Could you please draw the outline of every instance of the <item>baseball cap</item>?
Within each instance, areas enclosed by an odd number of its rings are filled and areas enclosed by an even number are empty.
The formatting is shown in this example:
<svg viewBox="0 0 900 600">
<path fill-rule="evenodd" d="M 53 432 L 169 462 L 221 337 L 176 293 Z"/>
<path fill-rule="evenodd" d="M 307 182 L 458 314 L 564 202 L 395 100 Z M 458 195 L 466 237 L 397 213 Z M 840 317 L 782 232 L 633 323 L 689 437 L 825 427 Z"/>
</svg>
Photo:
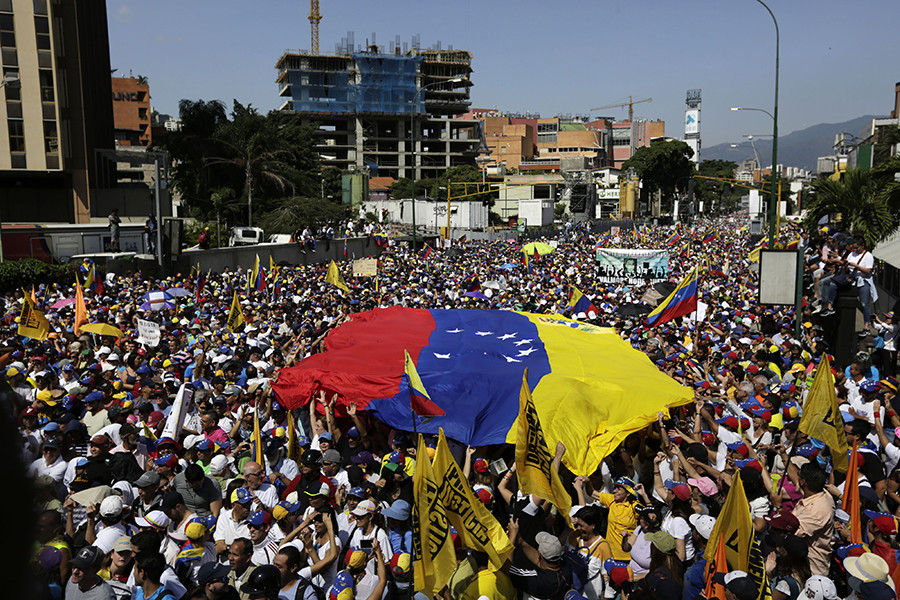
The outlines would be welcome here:
<svg viewBox="0 0 900 600">
<path fill-rule="evenodd" d="M 200 586 L 204 586 L 208 583 L 218 580 L 225 580 L 230 572 L 230 566 L 213 561 L 203 564 L 198 571 L 197 576 L 197 581 Z"/>
<path fill-rule="evenodd" d="M 559 561 L 563 555 L 563 549 L 557 537 L 547 532 L 539 532 L 535 537 L 538 546 L 538 550 L 542 558 L 548 562 L 555 563 Z"/>
<path fill-rule="evenodd" d="M 184 500 L 182 495 L 176 491 L 170 491 L 163 495 L 160 506 L 163 510 L 167 510 L 175 508 L 179 504 L 184 504 Z"/>
<path fill-rule="evenodd" d="M 837 590 L 835 585 L 829 578 L 819 575 L 814 575 L 807 580 L 803 589 L 800 594 L 800 597 L 808 600 L 838 600 Z"/>
<path fill-rule="evenodd" d="M 120 515 L 124 507 L 124 503 L 121 497 L 117 495 L 112 495 L 104 499 L 100 504 L 99 511 L 101 517 L 116 517 Z"/>
<path fill-rule="evenodd" d="M 351 514 L 355 516 L 360 517 L 376 513 L 377 509 L 375 503 L 371 500 L 362 500 L 352 512 L 351 510 Z"/>
<path fill-rule="evenodd" d="M 704 496 L 708 497 L 715 496 L 718 492 L 718 488 L 714 482 L 708 477 L 704 476 L 696 479 L 690 477 L 686 482 L 691 486 L 696 487 Z"/>
<path fill-rule="evenodd" d="M 708 515 L 692 514 L 689 518 L 689 522 L 695 529 L 700 536 L 707 540 L 708 540 L 713 530 L 716 520 L 715 518 Z"/>
<path fill-rule="evenodd" d="M 160 530 L 166 529 L 170 523 L 170 519 L 160 510 L 152 510 L 143 517 L 136 517 L 135 522 L 138 527 L 145 527 Z"/>
<path fill-rule="evenodd" d="M 144 473 L 134 482 L 134 486 L 138 488 L 143 488 L 151 486 L 159 483 L 160 479 L 159 474 L 155 471 L 150 470 Z"/>
<path fill-rule="evenodd" d="M 735 596 L 736 600 L 756 600 L 760 590 L 746 572 L 742 571 L 732 571 L 728 573 L 716 573 L 715 578 L 719 583 L 723 583 L 728 591 L 729 591 Z"/>
<path fill-rule="evenodd" d="M 320 440 L 333 441 L 333 437 L 331 433 L 327 431 L 326 431 L 319 434 L 319 438 Z"/>
<path fill-rule="evenodd" d="M 198 540 L 206 534 L 207 529 L 202 519 L 195 518 L 191 520 L 185 528 L 185 534 L 188 539 L 193 540 Z"/>
<path fill-rule="evenodd" d="M 404 575 L 409 572 L 411 565 L 411 555 L 408 553 L 395 552 L 390 561 L 390 570 L 395 575 Z"/>
<path fill-rule="evenodd" d="M 689 486 L 685 482 L 669 480 L 665 480 L 664 484 L 666 488 L 672 491 L 677 498 L 683 501 L 689 500 L 691 496 L 691 491 Z"/>
<path fill-rule="evenodd" d="M 766 515 L 764 518 L 771 528 L 793 534 L 799 527 L 799 519 L 790 512 L 786 511 L 782 511 L 773 515 Z"/>
<path fill-rule="evenodd" d="M 329 591 L 328 596 L 328 600 L 352 600 L 355 595 L 354 589 L 355 583 L 353 576 L 349 573 L 345 572 L 341 572 L 336 577 L 332 586 Z"/>
<path fill-rule="evenodd" d="M 54 437 L 52 438 L 48 438 L 44 441 L 43 446 L 45 448 L 49 448 L 62 449 L 62 441 L 58 438 Z"/>
<path fill-rule="evenodd" d="M 650 542 L 659 550 L 664 553 L 668 553 L 675 550 L 675 540 L 670 534 L 664 531 L 658 531 L 645 534 L 645 539 Z"/>
<path fill-rule="evenodd" d="M 898 531 L 896 519 L 891 513 L 883 513 L 870 510 L 865 510 L 864 512 L 865 516 L 869 519 L 882 534 L 890 536 L 896 534 Z"/>
<path fill-rule="evenodd" d="M 301 457 L 301 462 L 306 465 L 316 466 L 321 463 L 322 455 L 320 451 L 311 449 L 303 453 Z"/>
<path fill-rule="evenodd" d="M 358 428 L 355 426 L 353 426 L 348 429 L 347 434 L 348 438 L 358 438 L 360 435 Z"/>
<path fill-rule="evenodd" d="M 227 466 L 231 463 L 233 459 L 230 460 L 226 455 L 219 454 L 210 459 L 209 468 L 210 474 L 215 476 L 222 474 Z"/>
<path fill-rule="evenodd" d="M 475 472 L 482 474 L 488 472 L 488 464 L 486 460 L 482 458 L 476 458 L 472 463 L 472 467 Z"/>
<path fill-rule="evenodd" d="M 330 487 L 325 482 L 319 481 L 313 481 L 308 487 L 305 491 L 305 495 L 312 497 L 317 496 L 321 496 L 330 497 Z"/>
<path fill-rule="evenodd" d="M 250 515 L 247 519 L 248 524 L 258 527 L 266 523 L 270 522 L 269 518 L 269 514 L 263 510 L 257 510 Z"/>
<path fill-rule="evenodd" d="M 237 488 L 232 491 L 230 499 L 232 504 L 237 503 L 241 504 L 250 502 L 253 500 L 253 496 L 249 490 L 245 488 Z"/>
<path fill-rule="evenodd" d="M 342 454 L 337 450 L 333 449 L 330 449 L 325 451 L 322 455 L 322 461 L 324 462 L 335 463 L 339 464 L 343 462 Z"/>
<path fill-rule="evenodd" d="M 867 392 L 873 392 L 877 391 L 879 386 L 879 382 L 877 381 L 866 380 L 859 385 L 860 390 Z"/>
<path fill-rule="evenodd" d="M 174 467 L 178 462 L 178 457 L 173 454 L 165 454 L 153 460 L 157 466 L 163 466 Z"/>
<path fill-rule="evenodd" d="M 351 458 L 351 461 L 356 464 L 366 464 L 375 461 L 374 457 L 371 452 L 367 451 L 362 451 L 356 455 Z"/>
<path fill-rule="evenodd" d="M 633 496 L 637 496 L 634 488 L 635 484 L 632 479 L 628 477 L 622 476 L 617 479 L 614 483 L 614 487 L 619 487 L 623 488 L 626 492 Z"/>
<path fill-rule="evenodd" d="M 272 510 L 272 515 L 274 520 L 278 521 L 289 515 L 297 512 L 300 507 L 300 503 L 293 503 L 283 500 L 282 499 Z"/>
<path fill-rule="evenodd" d="M 357 498 L 362 499 L 366 497 L 366 491 L 361 487 L 352 487 L 347 494 L 347 496 L 351 496 Z"/>
<path fill-rule="evenodd" d="M 71 563 L 72 566 L 81 570 L 89 570 L 98 568 L 104 555 L 102 551 L 95 546 L 86 546 L 80 550 L 72 560 Z"/>
<path fill-rule="evenodd" d="M 349 568 L 358 570 L 365 567 L 368 557 L 367 553 L 364 551 L 359 549 L 349 548 L 346 553 L 345 558 L 345 564 Z"/>
<path fill-rule="evenodd" d="M 630 568 L 628 561 L 617 561 L 611 558 L 602 563 L 611 581 L 619 588 L 633 577 L 633 573 Z"/>
</svg>

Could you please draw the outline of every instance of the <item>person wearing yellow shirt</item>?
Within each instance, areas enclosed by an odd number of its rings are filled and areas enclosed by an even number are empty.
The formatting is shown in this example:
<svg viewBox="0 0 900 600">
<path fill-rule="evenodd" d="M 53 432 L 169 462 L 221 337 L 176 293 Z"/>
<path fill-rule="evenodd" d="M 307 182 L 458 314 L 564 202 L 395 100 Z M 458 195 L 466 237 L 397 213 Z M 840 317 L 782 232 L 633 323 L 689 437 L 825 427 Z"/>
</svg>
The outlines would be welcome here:
<svg viewBox="0 0 900 600">
<path fill-rule="evenodd" d="M 635 510 L 637 499 L 633 480 L 627 477 L 621 477 L 615 481 L 612 494 L 593 491 L 592 498 L 609 509 L 608 523 L 604 537 L 608 540 L 613 558 L 617 560 L 630 560 L 630 554 L 621 549 L 621 540 L 631 535 L 637 525 Z M 580 501 L 585 504 L 583 487 L 588 478 L 578 477 L 575 482 Z"/>
</svg>

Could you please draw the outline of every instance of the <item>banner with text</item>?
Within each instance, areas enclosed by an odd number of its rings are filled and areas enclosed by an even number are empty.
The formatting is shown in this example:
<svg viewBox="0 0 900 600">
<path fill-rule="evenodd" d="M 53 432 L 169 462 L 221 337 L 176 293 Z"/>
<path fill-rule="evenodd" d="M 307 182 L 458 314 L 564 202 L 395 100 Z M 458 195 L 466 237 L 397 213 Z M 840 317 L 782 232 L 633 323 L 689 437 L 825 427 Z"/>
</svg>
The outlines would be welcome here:
<svg viewBox="0 0 900 600">
<path fill-rule="evenodd" d="M 161 335 L 159 324 L 154 322 L 141 319 L 137 319 L 139 336 L 138 342 L 154 347 L 159 344 Z"/>
<path fill-rule="evenodd" d="M 639 284 L 649 279 L 653 283 L 667 280 L 669 275 L 669 252 L 665 250 L 637 249 L 617 249 L 597 248 L 596 253 L 596 260 L 598 268 L 598 282 L 609 283 L 626 282 L 632 284 Z"/>
</svg>

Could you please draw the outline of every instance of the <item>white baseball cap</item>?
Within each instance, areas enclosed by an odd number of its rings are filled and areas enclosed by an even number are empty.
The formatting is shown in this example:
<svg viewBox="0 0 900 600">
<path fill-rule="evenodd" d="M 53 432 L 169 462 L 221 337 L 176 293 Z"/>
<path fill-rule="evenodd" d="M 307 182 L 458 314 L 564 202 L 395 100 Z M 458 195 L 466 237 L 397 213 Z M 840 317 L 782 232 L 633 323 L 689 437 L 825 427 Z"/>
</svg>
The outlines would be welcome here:
<svg viewBox="0 0 900 600">
<path fill-rule="evenodd" d="M 99 512 L 102 517 L 116 517 L 120 515 L 124 506 L 122 498 L 117 495 L 112 495 L 103 500 L 100 505 Z"/>
<path fill-rule="evenodd" d="M 689 522 L 696 530 L 699 535 L 705 539 L 708 540 L 712 532 L 716 522 L 715 518 L 708 515 L 692 514 L 689 518 Z"/>
<path fill-rule="evenodd" d="M 832 581 L 825 577 L 820 575 L 816 575 L 811 577 L 806 581 L 805 586 L 801 592 L 800 597 L 812 600 L 838 600 L 837 590 L 835 585 Z"/>
</svg>

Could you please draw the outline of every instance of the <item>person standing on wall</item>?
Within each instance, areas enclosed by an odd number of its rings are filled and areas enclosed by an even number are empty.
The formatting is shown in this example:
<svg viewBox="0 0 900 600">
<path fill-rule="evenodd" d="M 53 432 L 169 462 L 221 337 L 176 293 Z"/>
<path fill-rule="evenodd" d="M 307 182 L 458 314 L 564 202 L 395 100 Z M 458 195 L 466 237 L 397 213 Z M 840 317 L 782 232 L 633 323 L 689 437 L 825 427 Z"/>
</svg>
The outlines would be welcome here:
<svg viewBox="0 0 900 600">
<path fill-rule="evenodd" d="M 113 208 L 108 216 L 110 233 L 111 234 L 110 247 L 110 251 L 116 252 L 120 251 L 120 226 L 121 220 L 118 214 L 118 208 Z"/>
</svg>

